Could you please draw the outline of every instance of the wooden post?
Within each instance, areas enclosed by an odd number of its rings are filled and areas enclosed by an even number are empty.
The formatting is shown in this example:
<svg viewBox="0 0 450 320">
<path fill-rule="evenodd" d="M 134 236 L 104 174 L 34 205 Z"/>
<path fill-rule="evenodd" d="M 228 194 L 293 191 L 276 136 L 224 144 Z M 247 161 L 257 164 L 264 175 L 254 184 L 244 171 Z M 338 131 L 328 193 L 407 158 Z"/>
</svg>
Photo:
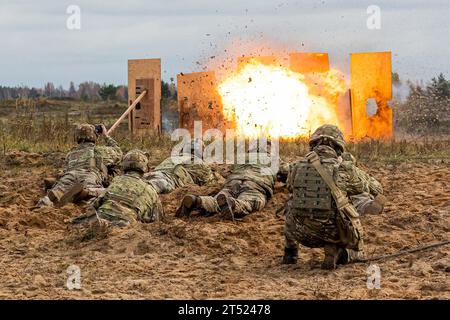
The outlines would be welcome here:
<svg viewBox="0 0 450 320">
<path fill-rule="evenodd" d="M 135 100 L 120 117 L 112 126 L 107 132 L 108 136 L 112 131 L 114 131 L 118 125 L 122 122 L 124 118 L 128 116 L 129 114 L 136 106 L 142 99 L 147 93 L 147 92 L 145 89 Z"/>
</svg>

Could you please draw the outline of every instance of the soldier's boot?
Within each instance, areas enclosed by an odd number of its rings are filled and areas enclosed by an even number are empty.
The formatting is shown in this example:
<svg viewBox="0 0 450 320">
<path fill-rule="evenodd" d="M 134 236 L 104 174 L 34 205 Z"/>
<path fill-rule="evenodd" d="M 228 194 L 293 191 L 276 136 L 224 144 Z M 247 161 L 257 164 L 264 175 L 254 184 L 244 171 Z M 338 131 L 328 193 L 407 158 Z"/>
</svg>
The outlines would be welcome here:
<svg viewBox="0 0 450 320">
<path fill-rule="evenodd" d="M 56 182 L 56 178 L 44 178 L 43 183 L 44 181 L 44 186 L 45 190 L 47 190 L 51 189 Z"/>
<path fill-rule="evenodd" d="M 365 255 L 364 251 L 360 251 L 349 249 L 345 249 L 344 252 L 345 254 L 342 255 L 342 259 L 341 257 L 338 262 L 340 264 L 344 264 L 352 262 L 361 261 L 365 259 Z"/>
<path fill-rule="evenodd" d="M 90 192 L 90 191 L 85 188 L 81 188 L 83 189 L 74 196 L 72 201 L 75 202 L 76 202 L 87 199 L 87 198 L 91 198 L 92 196 Z"/>
<path fill-rule="evenodd" d="M 375 199 L 364 208 L 364 215 L 369 214 L 375 215 L 377 214 L 381 214 L 384 208 L 385 203 L 387 202 L 387 198 L 383 195 L 380 194 L 375 197 Z"/>
<path fill-rule="evenodd" d="M 296 264 L 298 259 L 298 248 L 295 247 L 291 248 L 285 247 L 284 250 L 284 255 L 282 260 L 282 264 Z"/>
<path fill-rule="evenodd" d="M 335 269 L 337 264 L 345 259 L 344 255 L 345 255 L 346 250 L 342 248 L 337 247 L 336 245 L 328 244 L 324 246 L 325 255 L 324 260 L 321 267 L 322 269 L 331 270 Z"/>
<path fill-rule="evenodd" d="M 41 207 L 49 206 L 49 207 L 53 206 L 53 202 L 50 200 L 48 196 L 44 196 L 44 197 L 40 199 L 37 203 L 32 209 L 43 208 Z"/>
<path fill-rule="evenodd" d="M 62 191 L 58 190 L 53 190 L 53 189 L 48 192 L 48 197 L 51 202 L 55 204 L 58 203 L 63 196 L 65 194 Z"/>
<path fill-rule="evenodd" d="M 77 198 L 84 190 L 83 185 L 80 183 L 76 183 L 65 193 L 60 197 L 58 201 L 52 201 L 56 204 L 55 205 L 59 207 L 63 206 L 68 203 L 73 202 L 77 199 Z M 50 192 L 49 195 L 50 200 L 51 200 L 50 196 Z"/>
<path fill-rule="evenodd" d="M 225 219 L 233 220 L 234 222 L 235 218 L 235 200 L 231 197 L 229 197 L 222 193 L 220 193 L 217 197 L 217 202 L 220 209 L 220 211 L 222 215 Z"/>
<path fill-rule="evenodd" d="M 177 211 L 175 216 L 178 217 L 185 216 L 189 216 L 191 212 L 197 208 L 201 207 L 201 198 L 197 196 L 193 195 L 186 195 L 183 199 L 181 204 Z"/>
</svg>

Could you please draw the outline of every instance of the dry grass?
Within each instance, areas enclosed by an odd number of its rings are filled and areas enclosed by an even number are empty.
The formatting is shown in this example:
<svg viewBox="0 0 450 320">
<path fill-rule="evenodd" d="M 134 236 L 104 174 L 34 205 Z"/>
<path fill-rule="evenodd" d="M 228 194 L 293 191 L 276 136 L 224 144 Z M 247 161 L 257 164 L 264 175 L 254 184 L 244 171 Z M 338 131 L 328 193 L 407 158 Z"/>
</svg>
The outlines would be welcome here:
<svg viewBox="0 0 450 320">
<path fill-rule="evenodd" d="M 74 124 L 83 122 L 112 124 L 120 115 L 126 107 L 125 105 L 103 102 L 91 103 L 76 101 L 39 101 L 35 102 L 26 100 L 19 103 L 5 102 L 0 108 L 0 154 L 4 155 L 11 151 L 21 151 L 42 153 L 57 152 L 67 152 L 73 145 L 72 130 Z M 349 143 L 348 148 L 357 158 L 366 161 L 400 161 L 441 158 L 450 158 L 450 138 L 433 138 L 421 137 L 420 140 L 410 139 L 386 141 L 369 140 Z M 131 136 L 127 129 L 128 125 L 126 119 L 114 133 L 114 137 L 125 151 L 135 148 L 148 150 L 155 156 L 168 156 L 174 143 L 168 135 L 157 136 L 135 137 Z M 308 150 L 308 145 L 306 139 L 297 139 L 292 141 L 288 141 L 280 143 L 280 153 L 283 158 L 289 159 L 304 155 Z"/>
</svg>

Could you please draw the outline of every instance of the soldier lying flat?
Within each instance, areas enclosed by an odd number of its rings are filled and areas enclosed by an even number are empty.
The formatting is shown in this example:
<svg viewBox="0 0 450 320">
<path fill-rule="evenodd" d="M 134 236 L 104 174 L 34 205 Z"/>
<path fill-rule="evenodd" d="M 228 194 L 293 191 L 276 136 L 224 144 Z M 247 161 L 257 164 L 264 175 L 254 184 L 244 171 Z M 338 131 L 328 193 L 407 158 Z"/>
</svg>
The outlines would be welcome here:
<svg viewBox="0 0 450 320">
<path fill-rule="evenodd" d="M 78 145 L 70 151 L 66 157 L 67 165 L 61 178 L 48 190 L 47 195 L 39 200 L 37 207 L 56 204 L 60 205 L 84 198 L 95 197 L 103 191 L 104 185 L 108 180 L 108 170 L 119 164 L 122 156 L 122 151 L 114 139 L 108 136 L 106 128 L 102 125 L 102 130 L 100 134 L 106 138 L 106 146 L 100 146 L 96 145 L 98 138 L 98 133 L 93 125 L 84 124 L 77 127 L 75 133 L 75 138 Z"/>
<path fill-rule="evenodd" d="M 253 212 L 258 211 L 264 208 L 268 200 L 272 197 L 277 174 L 268 164 L 262 164 L 259 160 L 256 164 L 248 163 L 248 159 L 245 164 L 238 164 L 233 166 L 231 175 L 227 177 L 225 184 L 221 191 L 213 197 L 207 196 L 186 195 L 182 201 L 181 205 L 177 211 L 177 216 L 188 216 L 194 210 L 198 210 L 202 213 L 208 215 L 220 213 L 226 218 L 235 219 L 241 218 Z M 259 159 L 258 155 L 259 149 L 249 150 L 248 158 Z M 267 154 L 267 149 L 262 151 Z M 286 169 L 286 165 L 281 167 Z"/>
<path fill-rule="evenodd" d="M 158 193 L 168 193 L 178 188 L 191 184 L 203 185 L 207 183 L 216 180 L 210 166 L 201 159 L 201 155 L 195 155 L 194 141 L 191 144 L 191 155 L 182 156 L 178 158 L 179 162 L 175 163 L 170 156 L 162 162 L 151 172 L 145 175 L 144 179 L 153 186 Z"/>
<path fill-rule="evenodd" d="M 148 223 L 148 222 L 159 221 L 163 218 L 163 208 L 156 190 L 143 179 L 143 174 L 148 171 L 148 156 L 139 150 L 132 150 L 125 155 L 121 164 L 123 174 L 114 178 L 104 193 L 94 200 L 92 206 L 96 211 L 99 221 L 119 226 L 125 226 L 136 221 Z"/>
</svg>

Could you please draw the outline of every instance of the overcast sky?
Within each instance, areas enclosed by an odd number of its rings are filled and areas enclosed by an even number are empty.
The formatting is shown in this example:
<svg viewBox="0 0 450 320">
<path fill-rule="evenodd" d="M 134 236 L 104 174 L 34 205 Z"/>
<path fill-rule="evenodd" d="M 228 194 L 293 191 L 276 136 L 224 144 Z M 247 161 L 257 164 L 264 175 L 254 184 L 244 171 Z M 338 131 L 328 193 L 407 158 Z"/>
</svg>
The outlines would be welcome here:
<svg viewBox="0 0 450 320">
<path fill-rule="evenodd" d="M 223 55 L 240 54 L 257 44 L 262 44 L 269 48 L 282 48 L 287 51 L 321 51 L 330 53 L 330 63 L 348 74 L 349 53 L 353 52 L 372 51 L 393 51 L 393 69 L 399 72 L 401 78 L 427 81 L 442 71 L 450 79 L 450 0 L 369 0 L 332 1 L 328 0 L 274 0 L 153 0 L 149 1 L 131 0 L 124 1 L 110 0 L 38 0 L 0 0 L 0 85 L 24 85 L 41 87 L 48 81 L 68 87 L 69 81 L 79 82 L 89 80 L 104 83 L 127 84 L 127 58 L 162 58 L 163 79 L 167 80 L 180 72 L 199 71 L 213 55 L 218 62 Z M 81 10 L 81 30 L 70 30 L 65 26 L 69 15 L 65 12 L 70 5 L 78 5 Z M 365 23 L 369 16 L 366 11 L 369 5 L 378 5 L 381 10 L 381 30 L 369 30 Z"/>
</svg>

